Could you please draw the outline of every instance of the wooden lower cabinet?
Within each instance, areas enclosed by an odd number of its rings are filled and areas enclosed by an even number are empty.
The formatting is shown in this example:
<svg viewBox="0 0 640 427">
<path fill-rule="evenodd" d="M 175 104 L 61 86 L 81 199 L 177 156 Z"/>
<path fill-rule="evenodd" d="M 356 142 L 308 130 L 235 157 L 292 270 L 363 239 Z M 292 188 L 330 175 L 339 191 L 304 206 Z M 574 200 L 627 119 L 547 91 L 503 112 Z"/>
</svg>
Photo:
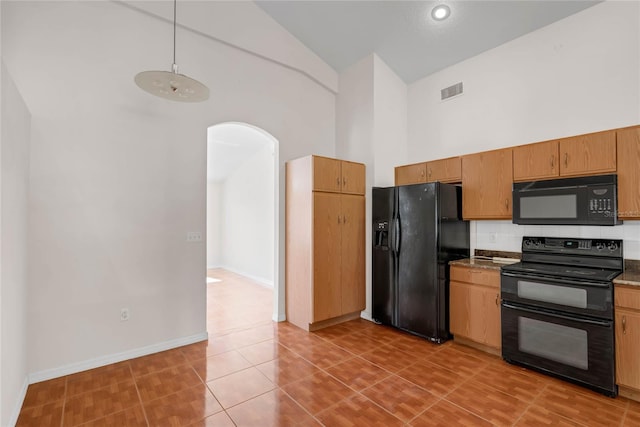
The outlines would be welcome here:
<svg viewBox="0 0 640 427">
<path fill-rule="evenodd" d="M 615 329 L 616 351 L 616 382 L 620 389 L 620 394 L 640 401 L 640 288 L 616 285 L 615 292 Z"/>
<path fill-rule="evenodd" d="M 456 340 L 460 338 L 497 350 L 501 348 L 500 301 L 500 273 L 496 270 L 451 266 L 450 293 L 450 330 Z M 477 274 L 478 280 L 473 279 Z"/>
</svg>

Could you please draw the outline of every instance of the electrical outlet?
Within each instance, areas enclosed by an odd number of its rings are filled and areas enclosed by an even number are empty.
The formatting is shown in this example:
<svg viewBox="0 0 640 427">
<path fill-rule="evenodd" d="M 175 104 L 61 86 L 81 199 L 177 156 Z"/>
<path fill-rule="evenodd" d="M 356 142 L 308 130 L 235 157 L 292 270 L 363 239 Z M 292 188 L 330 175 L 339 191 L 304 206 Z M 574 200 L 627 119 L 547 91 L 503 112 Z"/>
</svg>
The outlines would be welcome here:
<svg viewBox="0 0 640 427">
<path fill-rule="evenodd" d="M 489 234 L 489 242 L 492 243 L 496 243 L 497 241 L 497 233 L 494 232 Z"/>
<path fill-rule="evenodd" d="M 128 321 L 130 317 L 129 309 L 127 308 L 121 308 L 120 319 L 122 321 Z"/>
<path fill-rule="evenodd" d="M 202 240 L 202 233 L 198 231 L 194 231 L 196 232 L 187 232 L 187 242 L 201 242 Z"/>
</svg>

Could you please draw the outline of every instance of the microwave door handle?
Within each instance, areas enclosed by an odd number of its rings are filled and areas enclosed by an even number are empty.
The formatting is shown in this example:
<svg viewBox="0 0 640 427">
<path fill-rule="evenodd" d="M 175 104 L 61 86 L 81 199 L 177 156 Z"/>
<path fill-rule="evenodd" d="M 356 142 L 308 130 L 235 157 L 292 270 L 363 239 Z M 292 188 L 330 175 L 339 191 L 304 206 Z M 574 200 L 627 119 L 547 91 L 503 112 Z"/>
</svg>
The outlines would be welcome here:
<svg viewBox="0 0 640 427">
<path fill-rule="evenodd" d="M 542 311 L 514 305 L 504 302 L 503 301 L 502 307 L 519 311 L 527 312 L 528 313 L 547 316 L 576 322 L 586 324 L 588 324 L 606 327 L 611 327 L 611 321 L 600 321 L 596 320 L 573 317 L 560 314 L 556 313 L 550 313 L 546 311 Z"/>
<path fill-rule="evenodd" d="M 610 288 L 610 283 L 600 283 L 583 281 L 578 279 L 566 279 L 547 277 L 534 275 L 530 275 L 525 273 L 514 273 L 502 271 L 502 275 L 510 277 L 551 282 L 556 283 L 578 286 L 584 286 L 600 288 Z"/>
</svg>

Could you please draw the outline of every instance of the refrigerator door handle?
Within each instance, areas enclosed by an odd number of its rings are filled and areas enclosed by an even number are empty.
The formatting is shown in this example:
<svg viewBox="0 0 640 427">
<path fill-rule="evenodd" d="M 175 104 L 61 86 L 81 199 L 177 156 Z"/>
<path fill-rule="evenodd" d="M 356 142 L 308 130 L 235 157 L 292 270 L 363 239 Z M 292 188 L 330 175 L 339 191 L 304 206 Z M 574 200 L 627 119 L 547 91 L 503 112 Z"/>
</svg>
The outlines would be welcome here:
<svg viewBox="0 0 640 427">
<path fill-rule="evenodd" d="M 398 217 L 394 218 L 394 238 L 393 240 L 394 248 L 393 248 L 395 253 L 398 253 L 400 249 L 400 232 L 401 234 L 400 225 L 400 221 Z"/>
</svg>

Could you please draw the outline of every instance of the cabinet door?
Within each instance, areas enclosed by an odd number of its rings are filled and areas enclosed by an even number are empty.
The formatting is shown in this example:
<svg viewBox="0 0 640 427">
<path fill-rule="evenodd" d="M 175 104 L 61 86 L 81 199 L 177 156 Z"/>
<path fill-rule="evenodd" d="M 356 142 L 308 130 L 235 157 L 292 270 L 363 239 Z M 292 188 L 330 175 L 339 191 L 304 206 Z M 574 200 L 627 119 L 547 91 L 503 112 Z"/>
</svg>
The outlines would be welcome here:
<svg viewBox="0 0 640 427">
<path fill-rule="evenodd" d="M 513 175 L 514 181 L 523 181 L 559 177 L 558 155 L 559 155 L 558 141 L 550 141 L 515 147 L 513 147 Z"/>
<path fill-rule="evenodd" d="M 482 312 L 485 317 L 483 322 L 484 326 L 484 330 L 482 336 L 482 342 L 489 346 L 496 348 L 501 348 L 501 321 L 500 298 L 499 289 L 483 288 L 483 308 Z"/>
<path fill-rule="evenodd" d="M 409 184 L 422 183 L 426 182 L 426 163 L 419 163 L 416 164 L 401 166 L 395 168 L 395 185 L 405 185 Z"/>
<path fill-rule="evenodd" d="M 360 163 L 341 161 L 341 176 L 342 182 L 341 191 L 344 193 L 364 195 L 365 191 L 365 165 Z"/>
<path fill-rule="evenodd" d="M 365 305 L 365 196 L 349 195 L 342 195 L 342 211 L 343 215 L 341 245 L 341 260 L 342 270 L 341 274 L 342 292 L 342 315 L 363 310 Z"/>
<path fill-rule="evenodd" d="M 569 176 L 612 173 L 616 172 L 616 135 L 615 131 L 606 131 L 597 133 L 578 136 L 562 139 L 559 142 L 560 164 L 560 176 Z"/>
<path fill-rule="evenodd" d="M 617 163 L 618 185 L 618 217 L 622 219 L 640 219 L 640 126 L 636 128 L 617 130 Z"/>
<path fill-rule="evenodd" d="M 455 158 L 450 158 L 427 162 L 426 166 L 427 172 L 427 182 L 433 182 L 437 181 L 447 183 L 457 183 L 461 182 L 461 157 L 453 157 Z"/>
<path fill-rule="evenodd" d="M 513 177 L 512 172 L 512 149 L 504 149 L 463 156 L 462 161 L 463 215 L 464 219 L 510 219 L 512 210 L 511 202 Z"/>
<path fill-rule="evenodd" d="M 625 386 L 640 389 L 640 313 L 620 309 L 616 307 L 615 316 L 616 361 L 616 383 Z"/>
<path fill-rule="evenodd" d="M 341 315 L 341 261 L 340 254 L 342 221 L 341 208 L 341 194 L 314 192 L 313 251 L 313 321 L 317 322 Z"/>
<path fill-rule="evenodd" d="M 342 188 L 341 169 L 341 161 L 339 160 L 323 157 L 313 156 L 313 190 L 317 191 L 340 192 Z"/>
<path fill-rule="evenodd" d="M 450 281 L 450 331 L 455 336 L 470 337 L 470 306 L 471 302 L 469 289 L 470 285 L 458 282 Z"/>
</svg>

